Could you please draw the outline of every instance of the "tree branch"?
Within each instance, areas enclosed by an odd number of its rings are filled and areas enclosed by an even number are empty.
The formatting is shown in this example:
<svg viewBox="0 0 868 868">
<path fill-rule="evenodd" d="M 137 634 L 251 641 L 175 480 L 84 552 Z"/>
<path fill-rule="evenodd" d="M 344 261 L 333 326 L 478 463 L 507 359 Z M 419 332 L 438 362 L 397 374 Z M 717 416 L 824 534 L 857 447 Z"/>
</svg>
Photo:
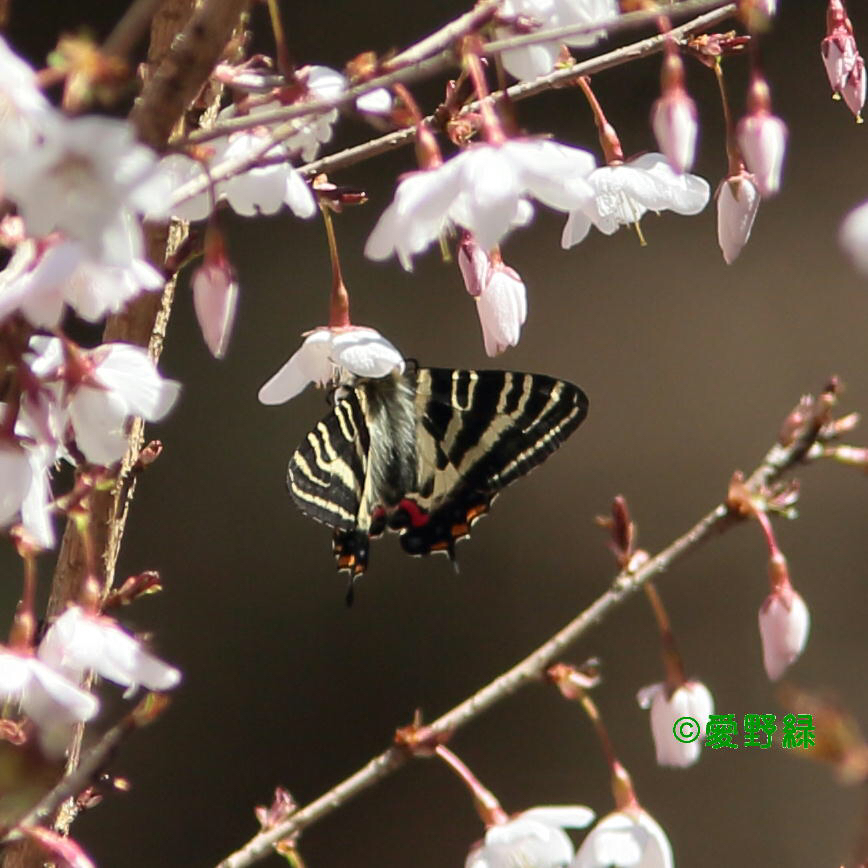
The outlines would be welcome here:
<svg viewBox="0 0 868 868">
<path fill-rule="evenodd" d="M 735 14 L 737 8 L 735 3 L 728 4 L 691 20 L 666 34 L 653 36 L 530 81 L 514 85 L 506 90 L 493 93 L 495 99 L 506 95 L 515 102 L 554 88 L 567 85 L 580 76 L 593 74 L 662 51 L 669 38 L 681 39 L 693 32 L 712 26 Z M 314 110 L 329 110 L 350 101 L 349 94 L 357 94 L 355 88 L 340 97 L 332 100 L 308 104 L 304 111 L 299 105 L 286 110 L 279 117 L 290 119 L 274 129 L 271 136 L 259 147 L 242 158 L 225 160 L 212 168 L 207 178 L 192 180 L 177 189 L 172 198 L 173 207 L 207 190 L 210 186 L 260 164 L 275 145 L 297 133 L 296 118 Z M 300 167 L 299 171 L 310 177 L 320 173 L 335 171 L 413 142 L 416 134 L 413 127 L 400 130 L 322 158 Z M 266 123 L 270 115 L 264 113 L 255 115 L 258 124 Z M 478 102 L 466 106 L 464 112 L 478 111 Z M 429 122 L 434 119 L 430 116 L 424 120 Z"/>
<path fill-rule="evenodd" d="M 426 727 L 436 735 L 446 736 L 466 725 L 492 706 L 515 693 L 523 687 L 542 678 L 546 669 L 573 643 L 644 586 L 717 532 L 721 532 L 744 519 L 721 502 L 685 533 L 634 571 L 622 570 L 614 579 L 609 589 L 551 638 L 516 665 Z M 349 777 L 275 827 L 259 833 L 240 849 L 219 863 L 218 868 L 245 868 L 266 857 L 277 842 L 294 835 L 337 809 L 402 766 L 410 758 L 406 752 L 396 747 L 390 747 Z M 816 412 L 802 427 L 789 445 L 773 445 L 745 483 L 751 493 L 760 493 L 794 467 L 812 458 L 811 446 L 824 440 L 821 416 Z"/>
</svg>

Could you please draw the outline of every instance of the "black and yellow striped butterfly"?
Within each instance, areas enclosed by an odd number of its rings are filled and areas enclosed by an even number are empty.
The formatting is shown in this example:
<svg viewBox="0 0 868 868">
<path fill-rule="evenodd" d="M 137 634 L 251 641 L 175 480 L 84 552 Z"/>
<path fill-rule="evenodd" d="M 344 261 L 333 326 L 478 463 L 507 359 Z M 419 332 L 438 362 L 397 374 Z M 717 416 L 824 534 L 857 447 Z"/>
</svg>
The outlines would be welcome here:
<svg viewBox="0 0 868 868">
<path fill-rule="evenodd" d="M 378 379 L 356 378 L 336 391 L 334 409 L 310 431 L 288 464 L 288 489 L 302 512 L 334 529 L 334 551 L 339 569 L 348 570 L 354 579 L 368 566 L 369 540 L 388 528 L 400 532 L 402 548 L 412 556 L 441 551 L 453 558 L 455 542 L 468 534 L 471 524 L 488 509 L 497 492 L 545 460 L 583 421 L 589 404 L 583 391 L 573 384 L 543 375 L 516 372 L 410 368 Z"/>
</svg>

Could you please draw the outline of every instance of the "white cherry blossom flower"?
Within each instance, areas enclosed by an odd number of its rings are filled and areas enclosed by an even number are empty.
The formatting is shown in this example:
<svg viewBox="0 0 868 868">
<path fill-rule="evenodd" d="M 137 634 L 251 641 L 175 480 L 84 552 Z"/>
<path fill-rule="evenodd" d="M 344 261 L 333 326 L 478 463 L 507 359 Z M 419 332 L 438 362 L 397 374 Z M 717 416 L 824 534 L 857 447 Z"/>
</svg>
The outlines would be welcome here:
<svg viewBox="0 0 868 868">
<path fill-rule="evenodd" d="M 24 501 L 31 487 L 33 479 L 33 471 L 26 451 L 19 445 L 11 441 L 0 442 L 0 526 L 4 526 L 10 523 L 19 512 Z M 7 409 L 3 404 L 3 413 Z"/>
<path fill-rule="evenodd" d="M 571 868 L 668 868 L 673 868 L 673 857 L 670 843 L 662 829 L 648 813 L 639 807 L 633 807 L 611 813 L 598 822 L 583 841 L 575 858 L 571 864 Z"/>
<path fill-rule="evenodd" d="M 764 668 L 772 681 L 778 680 L 786 670 L 801 654 L 806 644 L 810 627 L 810 615 L 803 598 L 789 586 L 772 592 L 766 599 L 759 610 L 759 626 L 762 643 Z"/>
<path fill-rule="evenodd" d="M 35 70 L 11 50 L 7 42 L 0 36 L 0 119 L 0 162 L 6 156 L 20 152 L 32 146 L 40 131 L 60 117 L 50 106 L 38 86 Z"/>
<path fill-rule="evenodd" d="M 321 386 L 337 381 L 342 382 L 349 376 L 380 378 L 395 372 L 401 373 L 404 369 L 404 360 L 398 350 L 375 329 L 361 326 L 320 327 L 307 334 L 302 345 L 293 355 L 261 388 L 258 396 L 261 403 L 269 405 L 284 403 L 299 394 L 311 382 Z"/>
<path fill-rule="evenodd" d="M 833 94 L 842 95 L 844 90 L 860 56 L 851 23 L 841 0 L 831 0 L 827 12 L 827 34 L 821 43 L 821 53 Z M 863 99 L 854 114 L 861 110 Z"/>
<path fill-rule="evenodd" d="M 263 146 L 267 144 L 270 131 L 266 126 L 262 126 L 232 134 L 213 143 L 209 166 L 216 166 L 224 160 L 243 160 L 258 154 L 263 158 L 283 158 L 283 162 L 248 169 L 216 183 L 211 192 L 206 168 L 199 162 L 181 154 L 168 155 L 161 162 L 161 168 L 168 174 L 172 191 L 178 191 L 190 182 L 203 182 L 207 187 L 201 192 L 172 204 L 171 215 L 179 219 L 196 220 L 205 219 L 211 212 L 215 201 L 226 200 L 236 213 L 246 216 L 276 213 L 285 203 L 297 217 L 308 219 L 316 213 L 316 203 L 310 188 L 289 161 L 289 154 L 285 145 L 275 145 L 263 153 Z M 262 111 L 277 105 L 258 106 L 255 111 Z"/>
<path fill-rule="evenodd" d="M 584 208 L 571 211 L 562 235 L 562 247 L 567 249 L 584 240 L 593 224 L 606 235 L 613 234 L 620 226 L 636 224 L 648 210 L 657 212 L 668 210 L 685 215 L 694 215 L 703 210 L 710 197 L 710 187 L 704 179 L 696 175 L 675 173 L 662 153 L 648 153 L 626 163 L 597 168 L 587 178 L 596 195 Z"/>
<path fill-rule="evenodd" d="M 138 640 L 126 632 L 112 618 L 86 613 L 80 606 L 70 606 L 49 628 L 38 649 L 38 656 L 46 665 L 75 679 L 81 678 L 87 670 L 92 670 L 103 677 L 132 691 L 140 685 L 150 690 L 164 691 L 176 687 L 182 677 L 178 670 L 147 652 Z"/>
<path fill-rule="evenodd" d="M 542 30 L 568 26 L 589 27 L 610 21 L 617 17 L 618 11 L 615 0 L 506 0 L 501 7 L 501 17 L 521 17 L 536 24 Z M 559 55 L 561 42 L 554 40 L 507 50 L 502 53 L 504 67 L 516 78 L 526 80 L 551 72 Z M 592 45 L 604 36 L 605 30 L 594 30 L 565 38 L 566 44 L 576 47 L 586 47 Z M 501 27 L 496 30 L 497 38 L 504 38 L 513 34 L 513 29 Z"/>
<path fill-rule="evenodd" d="M 18 244 L 8 265 L 0 274 L 0 321 L 19 310 L 33 325 L 49 328 L 57 327 L 63 313 L 64 304 L 68 304 L 84 319 L 95 322 L 107 314 L 117 312 L 141 292 L 161 289 L 165 282 L 163 276 L 147 262 L 136 256 L 125 266 L 107 265 L 91 258 L 82 243 L 69 241 L 55 244 L 43 250 L 32 241 L 26 240 Z"/>
<path fill-rule="evenodd" d="M 718 219 L 717 224 L 719 245 L 726 263 L 730 265 L 734 262 L 749 239 L 760 201 L 760 195 L 752 176 L 744 170 L 738 174 L 727 177 L 720 185 L 717 192 L 717 201 Z"/>
<path fill-rule="evenodd" d="M 585 178 L 594 167 L 594 158 L 586 151 L 543 140 L 511 140 L 500 145 L 482 144 L 468 148 L 436 169 L 411 174 L 400 182 L 393 201 L 380 218 L 366 244 L 365 253 L 369 258 L 380 260 L 396 254 L 404 267 L 410 271 L 413 256 L 423 250 L 451 224 L 462 226 L 473 234 L 483 249 L 490 249 L 497 245 L 513 226 L 527 223 L 532 210 L 527 199 L 532 197 L 552 208 L 566 212 L 585 206 L 592 200 L 593 192 Z"/>
<path fill-rule="evenodd" d="M 861 111 L 865 104 L 866 98 L 866 85 L 867 85 L 865 64 L 861 55 L 857 55 L 852 68 L 847 76 L 840 92 L 845 102 L 858 121 L 861 117 Z"/>
<path fill-rule="evenodd" d="M 393 103 L 391 94 L 386 88 L 378 88 L 359 97 L 356 101 L 356 108 L 363 113 L 386 115 L 391 111 Z"/>
<path fill-rule="evenodd" d="M 160 376 L 153 361 L 143 348 L 123 343 L 109 343 L 79 354 L 77 380 L 66 387 L 63 397 L 63 406 L 73 430 L 76 444 L 87 460 L 96 464 L 108 465 L 120 459 L 126 450 L 125 424 L 129 417 L 136 415 L 151 421 L 160 421 L 176 402 L 181 385 Z M 61 381 L 67 374 L 60 339 L 31 338 L 33 357 L 30 361 L 31 371 L 48 381 Z"/>
<path fill-rule="evenodd" d="M 700 682 L 690 681 L 678 687 L 669 697 L 667 687 L 662 682 L 640 689 L 637 698 L 640 706 L 645 709 L 650 708 L 651 729 L 658 764 L 662 766 L 685 767 L 692 765 L 700 758 L 701 740 L 685 743 L 674 737 L 673 728 L 677 720 L 686 716 L 698 721 L 701 732 L 705 731 L 709 717 L 714 707 L 712 696 L 706 687 Z"/>
<path fill-rule="evenodd" d="M 527 314 L 526 288 L 519 274 L 513 269 L 503 263 L 498 254 L 494 256 L 486 254 L 469 235 L 459 246 L 458 261 L 468 293 L 475 299 L 487 355 L 493 357 L 504 351 L 508 347 L 517 345 Z"/>
<path fill-rule="evenodd" d="M 594 812 L 583 806 L 572 805 L 568 806 L 544 806 L 533 808 L 521 813 L 504 823 L 493 825 L 487 829 L 484 840 L 471 849 L 465 863 L 465 868 L 567 868 L 574 854 L 574 848 L 570 839 L 563 830 L 584 828 L 594 820 Z"/>
<path fill-rule="evenodd" d="M 98 711 L 98 702 L 96 698 L 35 657 L 3 648 L 0 652 L 0 696 L 5 700 L 20 702 L 21 710 L 36 724 L 43 749 L 54 757 L 62 755 L 71 728 L 77 723 L 90 720 Z"/>
<path fill-rule="evenodd" d="M 6 193 L 18 206 L 30 236 L 45 236 L 57 229 L 83 243 L 94 257 L 107 264 L 127 266 L 131 258 L 127 212 L 158 214 L 164 211 L 168 197 L 168 183 L 156 167 L 156 157 L 150 149 L 137 143 L 130 123 L 102 117 L 84 116 L 54 124 L 38 145 L 10 158 L 6 165 Z"/>
</svg>

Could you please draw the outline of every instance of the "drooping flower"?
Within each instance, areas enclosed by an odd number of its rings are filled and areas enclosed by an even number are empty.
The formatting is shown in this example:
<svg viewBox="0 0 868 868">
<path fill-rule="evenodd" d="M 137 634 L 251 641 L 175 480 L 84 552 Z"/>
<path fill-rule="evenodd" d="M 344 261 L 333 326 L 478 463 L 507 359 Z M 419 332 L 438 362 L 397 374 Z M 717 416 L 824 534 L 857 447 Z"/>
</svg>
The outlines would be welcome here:
<svg viewBox="0 0 868 868">
<path fill-rule="evenodd" d="M 119 460 L 126 450 L 125 423 L 130 416 L 140 416 L 150 421 L 158 421 L 166 415 L 178 397 L 180 386 L 177 382 L 163 379 L 157 371 L 155 364 L 144 349 L 124 343 L 108 343 L 65 359 L 60 339 L 35 337 L 30 341 L 34 356 L 29 364 L 34 373 L 49 383 L 64 387 L 64 406 L 74 433 L 76 444 L 87 460 L 97 464 L 107 465 Z"/>
<path fill-rule="evenodd" d="M 471 235 L 467 234 L 459 245 L 458 261 L 468 293 L 475 299 L 487 355 L 492 357 L 504 351 L 507 347 L 517 345 L 527 313 L 526 288 L 520 276 L 515 270 L 504 264 L 498 250 L 488 255 L 480 248 Z"/>
<path fill-rule="evenodd" d="M 293 355 L 261 388 L 258 396 L 261 403 L 269 405 L 284 403 L 299 394 L 311 382 L 321 386 L 334 382 L 342 382 L 349 376 L 380 378 L 394 372 L 403 373 L 404 361 L 398 350 L 375 329 L 361 326 L 319 327 L 307 334 L 302 345 Z"/>
<path fill-rule="evenodd" d="M 8 159 L 5 180 L 7 194 L 17 204 L 30 236 L 44 236 L 57 230 L 82 243 L 93 257 L 108 265 L 128 266 L 131 258 L 128 212 L 164 214 L 169 192 L 166 178 L 157 169 L 156 157 L 150 149 L 136 142 L 131 124 L 103 117 L 84 116 L 53 124 L 37 145 Z"/>
<path fill-rule="evenodd" d="M 626 163 L 609 165 L 595 169 L 587 178 L 596 195 L 583 208 L 571 211 L 562 235 L 562 247 L 567 249 L 584 240 L 593 224 L 606 235 L 613 234 L 621 225 L 636 225 L 646 212 L 669 210 L 685 215 L 698 214 L 706 205 L 710 197 L 710 187 L 703 178 L 690 174 L 676 174 L 662 153 L 648 153 Z"/>
<path fill-rule="evenodd" d="M 552 208 L 566 212 L 586 206 L 594 194 L 585 178 L 594 166 L 594 158 L 586 151 L 543 140 L 511 140 L 500 145 L 482 144 L 470 147 L 437 168 L 408 175 L 399 184 L 393 201 L 383 213 L 366 243 L 365 252 L 370 259 L 383 260 L 395 253 L 407 271 L 412 268 L 412 256 L 423 251 L 452 222 L 473 233 L 482 248 L 488 250 L 496 246 L 513 226 L 526 224 L 533 212 L 528 200 L 531 196 Z"/>
<path fill-rule="evenodd" d="M 571 868 L 662 868 L 672 868 L 674 863 L 671 846 L 665 833 L 657 823 L 643 808 L 629 807 L 609 814 L 598 822 L 583 841 L 575 858 L 571 864 Z"/>
<path fill-rule="evenodd" d="M 662 766 L 687 767 L 694 764 L 700 757 L 701 740 L 684 743 L 674 736 L 673 727 L 681 717 L 691 717 L 699 723 L 700 731 L 704 732 L 710 715 L 714 707 L 712 696 L 701 682 L 689 681 L 677 688 L 671 694 L 663 682 L 640 689 L 637 698 L 640 706 L 646 709 L 650 707 L 651 730 L 658 764 Z"/>
<path fill-rule="evenodd" d="M 786 125 L 780 118 L 771 114 L 769 90 L 765 80 L 759 76 L 755 76 L 751 86 L 749 101 L 750 110 L 748 115 L 741 119 L 737 128 L 737 140 L 748 170 L 752 173 L 755 184 L 761 196 L 768 197 L 778 193 L 788 133 Z"/>
<path fill-rule="evenodd" d="M 0 116 L 2 120 L 0 127 L 0 163 L 6 157 L 27 149 L 34 143 L 39 132 L 59 117 L 50 106 L 38 86 L 35 70 L 11 50 L 4 38 L 0 37 Z"/>
<path fill-rule="evenodd" d="M 760 201 L 760 195 L 752 176 L 743 170 L 737 174 L 731 175 L 721 182 L 717 192 L 718 220 L 717 224 L 719 245 L 727 265 L 734 262 L 749 239 Z"/>
<path fill-rule="evenodd" d="M 205 261 L 194 273 L 191 280 L 195 313 L 206 344 L 215 358 L 222 358 L 225 354 L 235 317 L 238 295 L 238 282 L 234 271 L 228 259 L 222 237 L 216 229 L 211 229 L 206 237 Z"/>
<path fill-rule="evenodd" d="M 36 657 L 9 649 L 1 649 L 0 654 L 0 697 L 6 700 L 19 702 L 23 712 L 36 724 L 43 749 L 54 757 L 63 753 L 69 731 L 76 723 L 87 721 L 95 715 L 98 709 L 98 701 L 94 696 L 83 690 Z"/>
<path fill-rule="evenodd" d="M 654 104 L 651 117 L 653 130 L 658 144 L 673 170 L 679 174 L 689 171 L 694 161 L 698 130 L 696 105 L 687 93 L 684 85 L 683 64 L 674 50 L 669 50 L 664 61 L 662 76 L 662 95 Z"/>
<path fill-rule="evenodd" d="M 866 92 L 866 78 L 864 62 L 858 50 L 852 26 L 842 0 L 830 0 L 827 12 L 827 33 L 821 44 L 821 53 L 834 96 L 843 98 L 850 109 L 859 121 L 865 100 Z"/>
<path fill-rule="evenodd" d="M 762 643 L 764 666 L 769 678 L 774 681 L 778 680 L 789 666 L 800 656 L 806 644 L 810 627 L 810 615 L 803 598 L 788 584 L 771 593 L 764 601 L 759 611 L 759 626 Z"/>
<path fill-rule="evenodd" d="M 521 813 L 504 823 L 494 824 L 487 829 L 484 840 L 471 849 L 465 863 L 465 868 L 567 868 L 575 853 L 571 840 L 562 829 L 583 829 L 593 821 L 594 813 L 587 807 L 575 805 L 565 806 L 545 806 L 533 808 Z"/>
<path fill-rule="evenodd" d="M 141 685 L 150 690 L 164 691 L 176 687 L 182 677 L 178 670 L 147 652 L 138 640 L 123 630 L 113 619 L 88 613 L 78 606 L 70 606 L 49 628 L 38 649 L 38 656 L 46 665 L 77 680 L 88 670 L 93 670 L 106 679 L 132 690 Z"/>
<path fill-rule="evenodd" d="M 501 9 L 501 17 L 506 18 L 519 18 L 532 23 L 539 29 L 544 30 L 567 26 L 588 27 L 605 24 L 618 16 L 618 8 L 614 0 L 506 0 Z M 501 54 L 504 66 L 514 77 L 523 80 L 534 78 L 552 71 L 559 56 L 561 41 L 553 40 L 506 50 Z M 577 34 L 562 41 L 575 47 L 587 47 L 599 41 L 605 34 L 605 30 L 601 29 Z M 512 28 L 501 27 L 497 29 L 497 38 L 503 38 L 513 35 Z"/>
</svg>

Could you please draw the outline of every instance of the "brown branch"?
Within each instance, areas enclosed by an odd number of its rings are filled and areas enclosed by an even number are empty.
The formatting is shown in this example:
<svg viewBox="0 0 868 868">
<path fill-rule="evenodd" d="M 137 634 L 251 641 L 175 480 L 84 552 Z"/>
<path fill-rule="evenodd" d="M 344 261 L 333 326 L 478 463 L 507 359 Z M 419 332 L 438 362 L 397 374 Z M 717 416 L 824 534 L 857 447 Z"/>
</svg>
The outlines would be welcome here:
<svg viewBox="0 0 868 868">
<path fill-rule="evenodd" d="M 539 681 L 548 667 L 574 642 L 655 577 L 663 573 L 679 560 L 713 535 L 739 522 L 741 518 L 721 502 L 684 534 L 632 572 L 625 568 L 615 577 L 610 588 L 556 634 L 516 665 L 426 727 L 434 734 L 447 736 L 469 723 L 489 708 L 531 683 Z M 275 827 L 259 833 L 240 849 L 219 863 L 218 868 L 245 868 L 266 857 L 277 842 L 293 835 L 331 813 L 402 766 L 410 756 L 396 747 L 390 747 L 349 777 Z M 807 422 L 792 443 L 786 445 L 774 444 L 746 482 L 750 491 L 758 493 L 776 481 L 785 473 L 814 454 L 810 448 L 823 437 L 819 415 Z"/>
<path fill-rule="evenodd" d="M 148 55 L 148 68 L 155 70 L 147 81 L 130 117 L 143 141 L 156 148 L 164 147 L 172 134 L 186 133 L 184 113 L 206 85 L 212 70 L 232 36 L 247 0 L 206 0 L 196 8 L 196 0 L 165 0 L 151 23 L 151 39 Z M 142 448 L 144 426 L 141 419 L 131 420 L 127 452 L 123 459 L 113 489 L 95 492 L 91 495 L 89 515 L 91 542 L 98 554 L 98 572 L 105 593 L 111 586 L 135 483 L 130 474 Z M 161 352 L 175 288 L 175 277 L 168 281 L 162 293 L 143 293 L 122 312 L 108 318 L 103 335 L 104 341 L 121 341 L 148 348 L 155 361 Z M 68 522 L 59 551 L 48 608 L 49 617 L 62 611 L 69 601 L 77 599 L 89 569 L 82 539 L 73 522 Z M 168 227 L 145 227 L 147 257 L 153 262 L 164 264 L 186 237 L 187 225 L 176 221 Z M 31 868 L 44 864 L 43 855 L 29 840 L 9 846 L 3 854 L 3 868 Z M 66 832 L 77 813 L 74 803 L 68 799 L 56 821 L 57 828 Z M 121 44 L 134 32 L 144 1 L 135 15 L 119 28 Z M 79 761 L 81 731 L 69 751 L 68 770 L 75 769 Z M 213 98 L 205 122 L 213 122 L 218 106 Z"/>
</svg>

